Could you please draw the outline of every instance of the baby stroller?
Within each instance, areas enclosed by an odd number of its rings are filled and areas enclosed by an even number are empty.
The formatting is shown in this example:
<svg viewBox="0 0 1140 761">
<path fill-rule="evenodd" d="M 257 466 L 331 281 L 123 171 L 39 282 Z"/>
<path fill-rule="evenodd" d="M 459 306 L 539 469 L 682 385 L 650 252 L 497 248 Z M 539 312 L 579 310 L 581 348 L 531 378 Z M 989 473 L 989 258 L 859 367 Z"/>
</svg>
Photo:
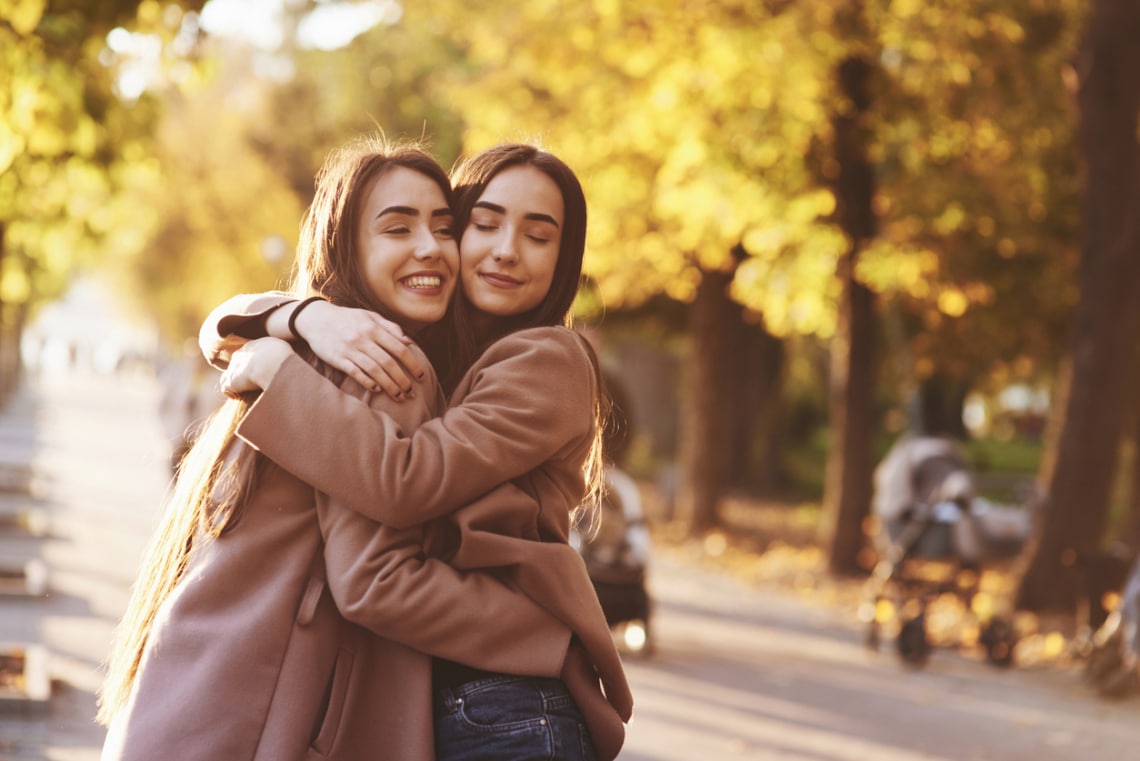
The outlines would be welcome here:
<svg viewBox="0 0 1140 761">
<path fill-rule="evenodd" d="M 650 656 L 654 648 L 650 625 L 650 600 L 646 585 L 650 546 L 650 539 L 642 508 L 640 493 L 634 480 L 615 466 L 605 468 L 606 494 L 601 503 L 601 513 L 594 529 L 585 536 L 576 533 L 574 541 L 583 559 L 609 625 L 619 637 L 619 641 L 631 653 Z"/>
<path fill-rule="evenodd" d="M 1085 667 L 1086 676 L 1100 695 L 1113 698 L 1126 696 L 1140 690 L 1140 560 L 1136 560 L 1133 565 L 1121 592 L 1120 604 L 1095 632 Z"/>
<path fill-rule="evenodd" d="M 883 621 L 896 614 L 900 625 L 896 641 L 898 654 L 906 665 L 921 666 L 927 662 L 932 648 L 927 632 L 927 608 L 930 602 L 947 593 L 957 596 L 966 610 L 971 610 L 984 565 L 1018 556 L 1031 538 L 1032 526 L 1030 511 L 1020 506 L 996 504 L 977 496 L 974 478 L 962 449 L 946 438 L 908 436 L 898 440 L 875 471 L 872 511 L 878 525 L 873 536 L 879 559 L 867 583 L 859 617 L 867 624 L 866 645 L 878 649 Z M 979 639 L 991 664 L 1011 665 L 1017 636 L 1010 620 L 996 615 L 983 623 Z M 928 573 L 931 564 L 940 567 L 942 574 Z"/>
<path fill-rule="evenodd" d="M 625 386 L 614 373 L 604 372 L 604 383 L 612 409 L 603 429 L 603 449 L 607 463 L 604 470 L 605 492 L 598 515 L 583 534 L 574 533 L 571 538 L 583 558 L 607 621 L 623 647 L 633 654 L 650 655 L 655 650 L 650 625 L 650 598 L 646 586 L 650 547 L 650 538 L 638 484 L 619 467 L 630 447 L 632 428 L 630 399 Z"/>
</svg>

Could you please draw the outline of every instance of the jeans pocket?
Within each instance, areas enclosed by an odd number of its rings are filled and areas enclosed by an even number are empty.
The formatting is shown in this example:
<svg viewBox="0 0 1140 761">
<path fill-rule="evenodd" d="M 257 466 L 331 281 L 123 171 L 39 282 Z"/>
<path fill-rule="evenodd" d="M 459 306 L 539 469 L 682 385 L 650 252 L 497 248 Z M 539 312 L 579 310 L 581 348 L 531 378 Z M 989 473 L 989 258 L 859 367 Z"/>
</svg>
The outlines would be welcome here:
<svg viewBox="0 0 1140 761">
<path fill-rule="evenodd" d="M 463 721 L 471 727 L 486 731 L 511 731 L 532 727 L 547 726 L 543 693 L 527 680 L 493 681 L 466 691 L 462 697 L 458 712 Z"/>
<path fill-rule="evenodd" d="M 508 759 L 555 761 L 596 761 L 597 757 L 590 735 L 579 710 L 563 684 L 558 680 L 503 676 L 469 683 L 454 690 L 444 704 L 449 707 L 437 714 L 435 725 L 436 745 L 436 761 L 501 761 Z"/>
</svg>

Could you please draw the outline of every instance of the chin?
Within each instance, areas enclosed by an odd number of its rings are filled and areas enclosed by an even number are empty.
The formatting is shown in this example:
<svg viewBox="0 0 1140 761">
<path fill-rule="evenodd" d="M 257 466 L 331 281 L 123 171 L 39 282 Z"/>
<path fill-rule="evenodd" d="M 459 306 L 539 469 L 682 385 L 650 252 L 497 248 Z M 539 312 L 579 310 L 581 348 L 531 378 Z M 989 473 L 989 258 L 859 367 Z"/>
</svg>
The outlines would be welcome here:
<svg viewBox="0 0 1140 761">
<path fill-rule="evenodd" d="M 475 300 L 471 300 L 471 305 L 476 309 L 487 314 L 497 317 L 508 317 L 519 313 L 518 305 L 514 303 L 505 303 L 499 299 L 487 299 L 480 302 Z"/>
</svg>

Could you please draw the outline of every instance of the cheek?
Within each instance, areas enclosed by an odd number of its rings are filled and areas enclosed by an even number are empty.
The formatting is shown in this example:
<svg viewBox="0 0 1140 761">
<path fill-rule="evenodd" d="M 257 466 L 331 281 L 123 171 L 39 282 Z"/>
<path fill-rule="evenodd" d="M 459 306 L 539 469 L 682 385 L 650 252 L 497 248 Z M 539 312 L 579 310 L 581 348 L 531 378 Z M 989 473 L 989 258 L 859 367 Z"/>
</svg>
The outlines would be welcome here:
<svg viewBox="0 0 1140 761">
<path fill-rule="evenodd" d="M 544 279 L 548 288 L 553 284 L 558 260 L 558 254 L 557 251 L 552 255 L 547 257 L 545 263 Z"/>
</svg>

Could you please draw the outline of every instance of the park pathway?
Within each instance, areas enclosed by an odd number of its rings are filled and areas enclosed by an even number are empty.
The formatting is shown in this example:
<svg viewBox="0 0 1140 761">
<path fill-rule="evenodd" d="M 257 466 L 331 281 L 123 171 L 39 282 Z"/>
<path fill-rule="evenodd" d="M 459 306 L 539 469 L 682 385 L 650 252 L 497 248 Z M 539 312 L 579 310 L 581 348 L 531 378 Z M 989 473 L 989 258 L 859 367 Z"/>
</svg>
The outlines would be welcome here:
<svg viewBox="0 0 1140 761">
<path fill-rule="evenodd" d="M 656 602 L 657 653 L 651 658 L 626 659 L 637 705 L 621 761 L 708 761 L 712 759 L 778 759 L 808 761 L 1070 761 L 1140 759 L 1140 700 L 1108 704 L 1094 698 L 1073 673 L 1052 669 L 999 671 L 964 657 L 937 651 L 926 669 L 914 673 L 901 668 L 887 647 L 879 655 L 864 651 L 850 612 L 802 600 L 784 591 L 751 587 L 663 552 L 655 558 L 650 582 Z M 46 516 L 47 535 L 13 537 L 0 530 L 0 566 L 39 561 L 48 572 L 48 595 L 31 598 L 0 596 L 0 642 L 33 642 L 45 648 L 51 681 L 51 698 L 31 707 L 0 703 L 0 761 L 96 761 L 104 732 L 93 721 L 101 663 L 146 541 L 156 523 L 168 481 L 167 450 L 157 419 L 159 388 L 149 375 L 102 376 L 85 374 L 45 377 L 21 390 L 0 413 L 0 466 L 30 465 L 38 480 L 30 490 L 0 490 L 0 515 L 33 509 Z"/>
</svg>

